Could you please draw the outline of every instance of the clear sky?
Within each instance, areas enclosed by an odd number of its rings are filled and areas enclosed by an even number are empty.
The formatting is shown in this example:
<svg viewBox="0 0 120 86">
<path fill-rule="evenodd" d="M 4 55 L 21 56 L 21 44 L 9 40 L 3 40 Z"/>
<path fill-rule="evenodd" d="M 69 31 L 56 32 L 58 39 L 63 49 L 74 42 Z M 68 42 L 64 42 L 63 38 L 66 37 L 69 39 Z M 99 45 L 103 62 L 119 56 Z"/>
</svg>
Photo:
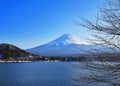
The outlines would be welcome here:
<svg viewBox="0 0 120 86">
<path fill-rule="evenodd" d="M 76 36 L 81 39 L 86 38 L 86 36 L 87 32 L 81 27 L 75 25 L 73 20 L 79 20 L 77 16 L 77 15 L 87 18 L 91 20 L 94 20 L 94 18 L 99 11 L 98 12 L 98 7 L 99 7 L 103 4 L 103 0 L 0 0 L 0 43 L 8 43 L 13 44 L 21 48 L 25 49 L 30 48 L 43 44 L 52 40 L 64 34 L 68 33 Z"/>
</svg>

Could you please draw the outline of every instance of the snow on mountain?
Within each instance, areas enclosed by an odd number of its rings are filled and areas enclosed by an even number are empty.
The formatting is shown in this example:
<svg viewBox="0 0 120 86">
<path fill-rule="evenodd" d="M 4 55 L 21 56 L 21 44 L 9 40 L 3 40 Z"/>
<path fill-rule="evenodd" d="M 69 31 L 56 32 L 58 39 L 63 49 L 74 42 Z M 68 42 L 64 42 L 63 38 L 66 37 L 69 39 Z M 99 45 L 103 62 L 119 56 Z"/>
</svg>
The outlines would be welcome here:
<svg viewBox="0 0 120 86">
<path fill-rule="evenodd" d="M 69 34 L 65 34 L 56 39 L 41 46 L 40 46 L 33 48 L 27 50 L 27 51 L 32 53 L 41 55 L 46 56 L 72 56 L 82 54 L 88 54 L 89 51 L 96 49 L 101 49 L 104 47 L 98 46 L 88 45 L 87 43 L 80 40 L 74 36 L 73 36 Z"/>
<path fill-rule="evenodd" d="M 52 45 L 61 46 L 65 46 L 71 44 L 85 44 L 85 42 L 81 41 L 77 38 L 76 37 L 69 34 L 65 34 L 60 37 L 46 44 L 47 45 Z"/>
</svg>

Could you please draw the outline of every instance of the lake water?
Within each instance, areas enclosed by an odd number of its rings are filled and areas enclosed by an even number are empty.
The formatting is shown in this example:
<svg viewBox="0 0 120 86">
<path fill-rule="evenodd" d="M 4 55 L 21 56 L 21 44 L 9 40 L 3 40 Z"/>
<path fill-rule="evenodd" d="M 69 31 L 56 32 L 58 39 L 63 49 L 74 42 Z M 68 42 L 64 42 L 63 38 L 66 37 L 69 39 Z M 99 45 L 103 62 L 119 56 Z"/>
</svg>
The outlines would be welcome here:
<svg viewBox="0 0 120 86">
<path fill-rule="evenodd" d="M 77 66 L 85 65 L 81 62 L 82 63 L 72 62 L 28 62 L 24 63 L 24 62 L 22 63 L 0 63 L 0 86 L 74 86 L 76 85 L 74 79 L 78 76 L 78 79 L 80 73 L 84 75 L 88 74 L 89 70 L 83 69 Z M 77 85 L 78 86 L 110 86 L 110 85 L 94 83 L 92 84 L 84 84 L 84 81 L 80 81 L 80 80 L 76 83 L 80 85 Z M 84 85 L 81 84 L 83 83 Z"/>
<path fill-rule="evenodd" d="M 72 79 L 74 74 L 73 63 L 67 62 L 30 62 L 26 63 L 0 63 L 0 86 L 73 86 Z"/>
</svg>

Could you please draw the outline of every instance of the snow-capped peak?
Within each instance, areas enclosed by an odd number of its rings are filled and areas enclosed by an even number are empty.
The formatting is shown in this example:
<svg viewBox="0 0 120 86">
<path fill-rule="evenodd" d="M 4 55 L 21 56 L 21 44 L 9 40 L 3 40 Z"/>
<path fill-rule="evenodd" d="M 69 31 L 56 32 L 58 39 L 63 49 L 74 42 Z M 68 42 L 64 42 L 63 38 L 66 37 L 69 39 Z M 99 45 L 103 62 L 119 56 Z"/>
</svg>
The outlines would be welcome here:
<svg viewBox="0 0 120 86">
<path fill-rule="evenodd" d="M 50 45 L 63 46 L 71 44 L 87 44 L 85 42 L 81 41 L 77 38 L 76 37 L 69 34 L 65 34 L 56 39 L 46 44 L 46 45 Z"/>
<path fill-rule="evenodd" d="M 33 48 L 27 50 L 27 51 L 32 53 L 41 55 L 46 56 L 69 56 L 67 57 L 71 56 L 69 57 L 73 56 L 73 57 L 77 55 L 89 54 L 88 53 L 88 52 L 93 51 L 97 49 L 100 50 L 98 49 L 103 50 L 104 48 L 105 47 L 91 45 L 89 44 L 86 45 L 86 43 L 82 41 L 81 41 L 77 38 L 69 34 L 65 34 L 56 39 L 43 45 Z"/>
</svg>

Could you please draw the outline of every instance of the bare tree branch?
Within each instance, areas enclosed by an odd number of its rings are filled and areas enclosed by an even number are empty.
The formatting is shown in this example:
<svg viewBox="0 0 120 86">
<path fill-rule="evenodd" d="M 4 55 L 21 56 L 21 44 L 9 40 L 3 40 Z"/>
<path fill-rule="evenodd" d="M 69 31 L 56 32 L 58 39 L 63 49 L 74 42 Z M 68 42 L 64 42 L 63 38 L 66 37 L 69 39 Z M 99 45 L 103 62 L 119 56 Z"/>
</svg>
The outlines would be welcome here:
<svg viewBox="0 0 120 86">
<path fill-rule="evenodd" d="M 115 48 L 120 49 L 120 0 L 106 0 L 106 2 L 102 8 L 100 8 L 101 13 L 100 15 L 96 17 L 96 21 L 95 23 L 87 19 L 79 17 L 82 21 L 82 23 L 78 21 L 75 21 L 77 25 L 79 25 L 86 28 L 90 31 L 91 31 L 93 37 L 92 39 L 88 39 L 94 44 L 99 45 L 103 45 Z M 106 62 L 104 60 L 100 62 L 85 62 L 83 66 L 79 66 L 78 68 L 88 70 L 86 71 L 90 71 L 85 75 L 79 74 L 81 75 L 77 77 L 77 81 L 81 81 L 85 82 L 89 84 L 90 83 L 103 83 L 110 84 L 107 86 L 120 86 L 120 63 L 116 63 Z M 95 54 L 97 58 L 98 57 L 102 57 L 107 56 L 108 58 L 112 56 L 110 53 L 110 55 L 104 54 L 103 53 L 105 52 L 100 51 L 100 52 Z M 118 56 L 120 59 L 120 52 L 118 52 Z M 114 55 L 113 55 L 114 58 L 116 56 Z M 80 84 L 79 86 L 81 86 Z"/>
</svg>

